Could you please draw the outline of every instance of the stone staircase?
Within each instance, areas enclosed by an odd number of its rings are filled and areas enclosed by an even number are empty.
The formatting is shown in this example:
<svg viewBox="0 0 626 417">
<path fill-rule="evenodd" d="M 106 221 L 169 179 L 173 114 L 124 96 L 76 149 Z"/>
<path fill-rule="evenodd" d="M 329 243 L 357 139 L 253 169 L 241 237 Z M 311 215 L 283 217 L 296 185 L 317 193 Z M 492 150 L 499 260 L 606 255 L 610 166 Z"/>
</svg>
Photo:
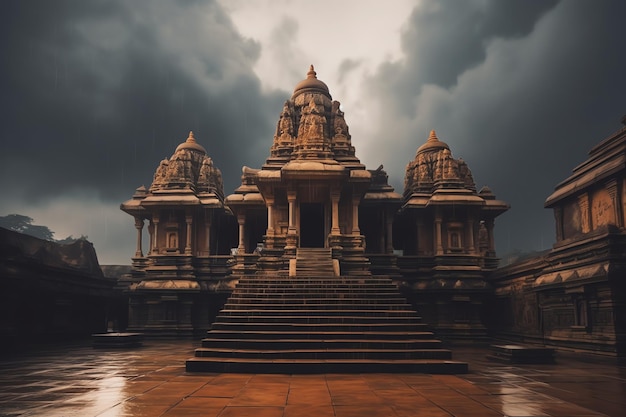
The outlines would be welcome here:
<svg viewBox="0 0 626 417">
<path fill-rule="evenodd" d="M 297 254 L 296 276 L 271 278 L 259 276 L 241 279 L 195 354 L 185 365 L 188 372 L 275 373 L 286 374 L 309 373 L 348 373 L 393 372 L 432 373 L 447 374 L 468 372 L 468 363 L 452 361 L 450 351 L 442 348 L 441 344 L 399 292 L 390 279 L 385 277 L 353 277 L 335 276 L 330 250 L 299 249 Z"/>
<path fill-rule="evenodd" d="M 319 277 L 324 276 L 331 277 L 335 274 L 333 264 L 332 256 L 330 248 L 299 248 L 296 254 L 296 276 L 301 278 L 312 277 Z"/>
</svg>

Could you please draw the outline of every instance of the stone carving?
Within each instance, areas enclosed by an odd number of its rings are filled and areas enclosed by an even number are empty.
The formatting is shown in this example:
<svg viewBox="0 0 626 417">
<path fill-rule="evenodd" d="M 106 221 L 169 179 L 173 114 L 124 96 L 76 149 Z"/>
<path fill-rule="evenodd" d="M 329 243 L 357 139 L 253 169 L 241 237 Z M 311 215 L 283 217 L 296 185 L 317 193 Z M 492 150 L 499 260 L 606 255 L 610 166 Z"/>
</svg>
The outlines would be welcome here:
<svg viewBox="0 0 626 417">
<path fill-rule="evenodd" d="M 326 119 L 323 114 L 323 110 L 319 108 L 313 99 L 311 99 L 308 106 L 302 108 L 302 112 L 296 142 L 296 148 L 297 158 L 322 158 L 328 155 L 328 145 L 325 133 Z"/>
<path fill-rule="evenodd" d="M 271 155 L 275 157 L 278 156 L 287 156 L 291 154 L 293 150 L 294 126 L 292 104 L 287 100 L 284 104 L 276 129 L 272 146 L 270 150 Z"/>
<path fill-rule="evenodd" d="M 594 224 L 594 228 L 601 226 L 615 223 L 615 219 L 613 205 L 611 197 L 608 191 L 604 189 L 597 191 L 593 196 L 592 209 L 592 215 Z"/>
<path fill-rule="evenodd" d="M 155 190 L 161 187 L 166 182 L 166 178 L 169 162 L 167 158 L 164 158 L 160 163 L 154 175 L 152 184 L 149 190 Z"/>
</svg>

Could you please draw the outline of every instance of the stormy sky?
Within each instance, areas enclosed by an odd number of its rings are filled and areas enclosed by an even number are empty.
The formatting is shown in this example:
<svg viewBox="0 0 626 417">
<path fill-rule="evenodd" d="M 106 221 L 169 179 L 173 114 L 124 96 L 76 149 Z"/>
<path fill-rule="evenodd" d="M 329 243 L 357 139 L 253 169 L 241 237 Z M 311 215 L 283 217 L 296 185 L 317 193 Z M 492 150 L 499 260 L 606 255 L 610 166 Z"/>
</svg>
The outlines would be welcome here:
<svg viewBox="0 0 626 417">
<path fill-rule="evenodd" d="M 479 187 L 487 185 L 513 208 L 495 221 L 498 253 L 547 249 L 555 242 L 552 211 L 543 208 L 544 198 L 584 160 L 591 147 L 621 127 L 620 120 L 626 112 L 626 34 L 623 28 L 626 6 L 622 0 L 535 0 L 399 0 L 392 2 L 349 1 L 227 0 L 220 1 L 10 0 L 0 3 L 0 189 L 0 215 L 23 213 L 56 232 L 55 237 L 87 235 L 94 244 L 101 264 L 128 264 L 134 252 L 134 220 L 118 208 L 142 183 L 148 187 L 160 160 L 170 155 L 191 129 L 224 174 L 226 195 L 238 185 L 242 166 L 259 167 L 268 155 L 274 128 L 284 102 L 312 64 L 343 107 L 358 157 L 371 169 L 383 164 L 397 190 L 401 192 L 405 167 L 433 128 L 450 147 L 454 156 L 466 160 Z"/>
</svg>

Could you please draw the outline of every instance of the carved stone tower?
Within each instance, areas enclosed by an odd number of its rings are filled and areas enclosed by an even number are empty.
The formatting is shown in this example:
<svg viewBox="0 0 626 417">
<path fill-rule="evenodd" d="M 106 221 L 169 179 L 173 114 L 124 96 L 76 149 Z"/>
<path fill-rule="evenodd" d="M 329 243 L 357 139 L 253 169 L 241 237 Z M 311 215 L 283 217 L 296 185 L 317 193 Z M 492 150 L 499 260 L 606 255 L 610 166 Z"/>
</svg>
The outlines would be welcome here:
<svg viewBox="0 0 626 417">
<path fill-rule="evenodd" d="M 442 337 L 478 342 L 487 336 L 482 316 L 483 300 L 491 292 L 486 280 L 486 273 L 497 267 L 493 231 L 495 218 L 510 208 L 507 203 L 497 200 L 489 188 L 484 186 L 478 193 L 470 170 L 464 160 L 453 158 L 449 146 L 440 140 L 433 129 L 425 143 L 418 148 L 414 160 L 407 164 L 402 208 L 395 230 L 394 239 L 398 249 L 403 249 L 403 255 L 399 260 L 405 288 L 427 322 L 434 326 Z"/>
<path fill-rule="evenodd" d="M 172 156 L 161 161 L 154 175 L 153 181 L 148 191 L 143 186 L 137 189 L 132 199 L 121 204 L 121 209 L 134 217 L 137 231 L 137 246 L 133 262 L 132 277 L 128 283 L 129 305 L 129 329 L 162 335 L 188 335 L 208 328 L 208 295 L 231 289 L 227 276 L 228 251 L 231 246 L 229 239 L 229 224 L 233 223 L 225 207 L 221 173 L 190 131 L 188 139 L 178 146 Z M 149 245 L 145 255 L 142 246 L 142 232 L 145 220 L 148 221 Z"/>
<path fill-rule="evenodd" d="M 264 272 L 275 274 L 288 274 L 289 260 L 294 258 L 297 248 L 312 247 L 332 249 L 332 256 L 340 262 L 341 275 L 370 274 L 369 262 L 365 255 L 365 239 L 359 226 L 359 207 L 370 187 L 372 175 L 357 158 L 340 103 L 333 100 L 326 84 L 318 79 L 312 65 L 305 79 L 297 84 L 290 100 L 285 102 L 279 119 L 268 159 L 261 169 L 243 168 L 242 185 L 225 200 L 237 217 L 240 227 L 237 265 L 234 273 L 245 274 Z M 400 195 L 392 197 L 399 203 Z M 258 246 L 263 249 L 254 254 Z"/>
</svg>

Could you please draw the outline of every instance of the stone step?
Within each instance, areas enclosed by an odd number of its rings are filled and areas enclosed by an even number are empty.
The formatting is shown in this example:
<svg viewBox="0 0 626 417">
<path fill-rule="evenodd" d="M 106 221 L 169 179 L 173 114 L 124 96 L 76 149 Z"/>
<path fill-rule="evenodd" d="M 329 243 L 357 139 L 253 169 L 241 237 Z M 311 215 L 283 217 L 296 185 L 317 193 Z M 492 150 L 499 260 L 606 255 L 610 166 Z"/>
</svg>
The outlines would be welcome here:
<svg viewBox="0 0 626 417">
<path fill-rule="evenodd" d="M 313 349 L 294 349 L 287 350 L 277 349 L 273 350 L 231 349 L 209 348 L 198 348 L 195 355 L 202 357 L 238 358 L 271 360 L 280 359 L 429 359 L 451 359 L 452 355 L 450 350 L 442 349 L 327 349 L 323 350 Z"/>
<path fill-rule="evenodd" d="M 262 297 L 241 296 L 231 298 L 228 303 L 235 304 L 263 304 L 267 305 L 274 304 L 298 304 L 302 305 L 317 304 L 353 304 L 360 305 L 383 304 L 402 304 L 406 305 L 406 299 L 399 297 L 390 297 L 382 295 L 373 295 L 369 297 L 352 297 L 335 294 L 330 294 L 320 297 L 308 297 L 304 294 L 298 295 L 290 295 L 286 296 L 282 295 L 265 295 Z"/>
<path fill-rule="evenodd" d="M 351 340 L 355 339 L 372 341 L 391 340 L 401 341 L 412 340 L 431 340 L 434 336 L 432 332 L 426 331 L 390 331 L 386 332 L 380 331 L 355 331 L 343 330 L 329 331 L 280 330 L 268 329 L 264 330 L 212 329 L 203 340 L 224 338 L 223 339 L 256 339 L 264 338 L 270 340 L 275 340 L 279 339 L 281 341 L 297 339 L 299 340 L 324 341 L 331 339 L 346 340 Z"/>
<path fill-rule="evenodd" d="M 311 374 L 334 373 L 419 373 L 442 374 L 456 374 L 468 372 L 468 363 L 442 359 L 418 359 L 402 360 L 358 359 L 347 360 L 341 359 L 332 360 L 308 359 L 254 359 L 210 357 L 193 357 L 186 362 L 186 371 L 191 372 L 237 373 L 286 374 Z"/>
<path fill-rule="evenodd" d="M 369 315 L 352 316 L 342 315 L 308 316 L 310 315 L 286 315 L 282 314 L 268 315 L 251 315 L 240 312 L 242 314 L 234 315 L 226 315 L 220 314 L 213 325 L 213 327 L 225 324 L 252 324 L 257 325 L 261 324 L 266 325 L 279 324 L 296 325 L 301 324 L 318 325 L 322 326 L 327 325 L 333 326 L 334 325 L 379 325 L 383 326 L 394 325 L 409 325 L 416 326 L 420 328 L 429 328 L 427 324 L 421 322 L 421 318 L 415 314 L 408 316 L 391 316 Z"/>
<path fill-rule="evenodd" d="M 255 309 L 278 310 L 296 310 L 299 308 L 310 310 L 325 310 L 329 308 L 333 310 L 353 311 L 356 310 L 372 310 L 376 311 L 397 310 L 409 310 L 410 306 L 408 304 L 396 303 L 392 304 L 374 303 L 369 304 L 361 303 L 355 303 L 351 304 L 343 303 L 328 303 L 324 302 L 308 303 L 267 303 L 263 304 L 257 303 L 240 303 L 235 300 L 230 300 L 224 305 L 225 309 L 236 310 L 250 310 Z"/>
<path fill-rule="evenodd" d="M 300 305 L 301 308 L 285 308 L 273 309 L 268 307 L 260 308 L 257 306 L 248 309 L 236 308 L 235 309 L 227 307 L 220 311 L 220 315 L 237 316 L 242 316 L 246 317 L 253 316 L 273 315 L 282 317 L 289 316 L 301 316 L 305 317 L 314 316 L 323 316 L 334 317 L 346 315 L 354 316 L 355 315 L 364 316 L 387 317 L 416 317 L 418 313 L 409 309 L 386 310 L 370 309 L 339 309 L 335 308 L 331 309 L 321 309 L 313 310 L 308 308 L 304 308 Z"/>
<path fill-rule="evenodd" d="M 206 338 L 202 340 L 202 348 L 243 349 L 270 350 L 277 349 L 283 350 L 300 349 L 314 349 L 318 350 L 337 349 L 441 349 L 441 341 L 436 339 L 404 339 L 374 340 L 365 338 L 361 339 L 329 339 L 322 340 L 287 338 L 281 339 L 261 338 L 263 339 L 243 338 Z"/>
<path fill-rule="evenodd" d="M 386 323 L 340 323 L 335 322 L 311 323 L 310 322 L 302 323 L 286 322 L 284 320 L 280 322 L 269 322 L 265 321 L 255 322 L 241 322 L 237 323 L 220 321 L 215 323 L 211 326 L 211 331 L 221 330 L 242 331 L 273 331 L 306 332 L 318 332 L 322 331 L 335 332 L 341 331 L 360 332 L 374 332 L 383 330 L 390 332 L 428 332 L 428 325 L 423 323 L 390 321 Z"/>
<path fill-rule="evenodd" d="M 257 284 L 270 285 L 278 288 L 291 285 L 309 285 L 314 287 L 328 285 L 335 285 L 339 284 L 348 285 L 358 285 L 389 284 L 393 285 L 393 282 L 388 278 L 380 278 L 374 277 L 370 278 L 354 277 L 356 278 L 344 277 L 332 277 L 324 276 L 301 278 L 303 277 L 292 277 L 288 278 L 282 277 L 278 277 L 274 279 L 269 279 L 264 276 L 255 276 L 251 277 L 243 277 L 239 279 L 238 284 Z"/>
</svg>

